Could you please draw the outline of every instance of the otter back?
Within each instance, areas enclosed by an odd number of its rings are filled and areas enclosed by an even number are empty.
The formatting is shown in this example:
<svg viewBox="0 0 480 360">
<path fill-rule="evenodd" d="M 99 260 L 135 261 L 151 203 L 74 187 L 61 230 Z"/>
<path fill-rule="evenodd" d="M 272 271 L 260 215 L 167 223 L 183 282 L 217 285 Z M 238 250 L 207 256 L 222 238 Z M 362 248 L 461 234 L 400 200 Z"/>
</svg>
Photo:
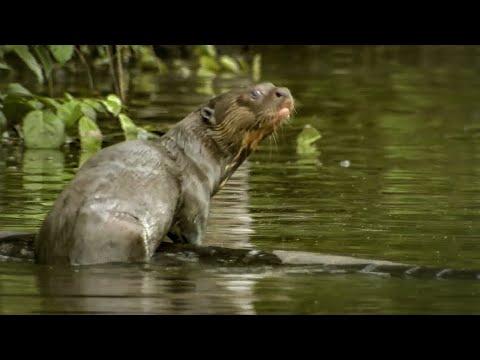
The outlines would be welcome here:
<svg viewBox="0 0 480 360">
<path fill-rule="evenodd" d="M 118 144 L 105 149 L 94 156 L 79 170 L 76 176 L 60 195 L 43 223 L 36 240 L 35 249 L 37 261 L 41 263 L 61 263 L 84 264 L 118 261 L 142 261 L 148 259 L 154 251 L 156 246 L 154 239 L 161 239 L 170 228 L 180 196 L 180 186 L 173 161 L 166 155 L 164 150 L 154 142 L 137 140 Z"/>
</svg>

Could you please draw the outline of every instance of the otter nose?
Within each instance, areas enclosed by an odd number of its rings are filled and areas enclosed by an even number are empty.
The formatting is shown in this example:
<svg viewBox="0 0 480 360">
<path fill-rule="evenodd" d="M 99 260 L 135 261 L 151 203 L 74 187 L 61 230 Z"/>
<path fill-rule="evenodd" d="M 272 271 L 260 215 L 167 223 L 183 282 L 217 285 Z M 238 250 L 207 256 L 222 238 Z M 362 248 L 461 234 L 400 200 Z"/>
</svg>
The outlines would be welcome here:
<svg viewBox="0 0 480 360">
<path fill-rule="evenodd" d="M 287 97 L 291 96 L 289 89 L 284 87 L 282 88 L 276 88 L 275 93 L 276 97 L 280 98 L 283 97 Z"/>
</svg>

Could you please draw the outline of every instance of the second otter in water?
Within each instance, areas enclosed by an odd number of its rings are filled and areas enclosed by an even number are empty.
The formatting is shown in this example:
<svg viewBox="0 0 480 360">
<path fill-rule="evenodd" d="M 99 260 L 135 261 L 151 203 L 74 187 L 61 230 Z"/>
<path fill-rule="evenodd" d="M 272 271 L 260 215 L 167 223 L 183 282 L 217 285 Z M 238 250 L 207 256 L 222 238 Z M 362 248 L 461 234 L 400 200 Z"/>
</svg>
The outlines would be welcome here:
<svg viewBox="0 0 480 360">
<path fill-rule="evenodd" d="M 60 195 L 44 221 L 35 241 L 35 256 L 38 263 L 90 264 L 112 262 L 145 261 L 149 259 L 166 236 L 174 240 L 200 245 L 205 232 L 211 197 L 216 193 L 263 139 L 269 135 L 289 117 L 294 107 L 294 101 L 288 89 L 267 82 L 245 89 L 233 90 L 212 99 L 204 106 L 190 114 L 158 140 L 136 140 L 124 142 L 105 148 L 88 160 Z"/>
</svg>

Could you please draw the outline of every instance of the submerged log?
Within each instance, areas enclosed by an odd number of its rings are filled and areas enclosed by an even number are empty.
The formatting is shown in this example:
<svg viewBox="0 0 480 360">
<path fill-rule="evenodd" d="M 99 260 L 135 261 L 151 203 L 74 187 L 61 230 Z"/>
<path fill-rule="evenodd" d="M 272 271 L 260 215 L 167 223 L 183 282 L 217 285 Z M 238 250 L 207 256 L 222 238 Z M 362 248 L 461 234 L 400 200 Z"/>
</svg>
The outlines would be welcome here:
<svg viewBox="0 0 480 360">
<path fill-rule="evenodd" d="M 4 232 L 0 234 L 0 256 L 6 258 L 30 260 L 34 260 L 34 243 L 35 233 L 8 233 Z"/>
<path fill-rule="evenodd" d="M 162 243 L 152 260 L 153 261 L 181 264 L 185 262 L 195 262 L 220 266 L 298 266 L 309 267 L 334 272 L 351 272 L 385 276 L 400 277 L 455 279 L 480 279 L 480 270 L 472 270 L 454 269 L 415 265 L 388 261 L 308 252 L 277 250 L 269 251 L 220 247 L 221 246 L 204 246 L 185 244 Z M 34 261 L 33 241 L 36 234 L 30 233 L 0 233 L 0 256 L 5 260 L 21 260 Z"/>
</svg>

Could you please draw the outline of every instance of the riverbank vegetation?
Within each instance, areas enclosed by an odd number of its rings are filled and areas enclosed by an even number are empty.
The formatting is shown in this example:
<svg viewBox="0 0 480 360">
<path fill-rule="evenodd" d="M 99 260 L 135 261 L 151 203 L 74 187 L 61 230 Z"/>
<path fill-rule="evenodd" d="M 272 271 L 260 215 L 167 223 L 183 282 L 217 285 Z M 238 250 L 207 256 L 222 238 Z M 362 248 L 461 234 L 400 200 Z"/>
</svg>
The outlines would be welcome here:
<svg viewBox="0 0 480 360">
<path fill-rule="evenodd" d="M 79 142 L 84 152 L 93 153 L 101 147 L 103 135 L 98 124 L 105 118 L 116 118 L 127 139 L 153 137 L 157 135 L 135 125 L 135 121 L 130 118 L 126 104 L 130 88 L 129 84 L 130 72 L 146 71 L 157 73 L 159 77 L 174 74 L 187 78 L 193 76 L 204 78 L 247 76 L 253 79 L 259 79 L 261 55 L 249 53 L 248 46 L 238 47 L 218 47 L 210 45 L 187 46 L 121 45 L 0 45 L 0 76 L 12 81 L 0 93 L 0 133 L 3 138 L 18 137 L 28 149 L 55 149 L 72 142 Z M 56 90 L 57 79 L 77 73 L 83 73 L 87 79 L 89 87 L 89 96 L 78 97 L 68 93 L 59 94 Z M 99 74 L 107 74 L 111 80 L 111 89 L 106 93 L 98 89 L 96 79 Z M 42 90 L 35 92 L 25 84 L 17 81 L 19 73 L 28 74 L 29 78 L 21 78 L 27 83 Z"/>
</svg>

